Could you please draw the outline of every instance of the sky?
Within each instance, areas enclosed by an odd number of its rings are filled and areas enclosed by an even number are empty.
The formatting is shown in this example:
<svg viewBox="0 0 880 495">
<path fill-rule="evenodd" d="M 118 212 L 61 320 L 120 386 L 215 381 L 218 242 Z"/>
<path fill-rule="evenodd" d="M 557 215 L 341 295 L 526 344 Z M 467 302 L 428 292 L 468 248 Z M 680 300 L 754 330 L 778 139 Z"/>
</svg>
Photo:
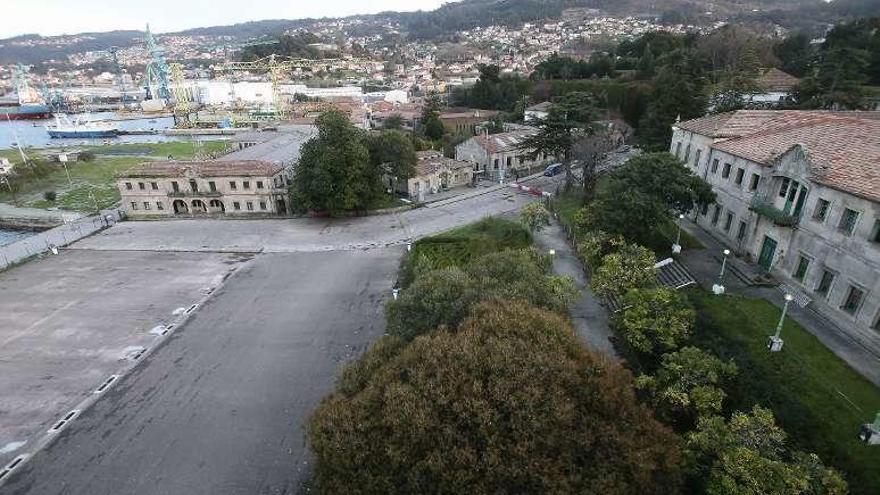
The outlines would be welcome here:
<svg viewBox="0 0 880 495">
<path fill-rule="evenodd" d="M 265 19 L 295 19 L 313 17 L 338 17 L 356 14 L 366 14 L 389 10 L 398 11 L 431 10 L 450 0 L 152 0 L 0 0 L 0 39 L 23 34 L 57 35 L 107 31 L 121 29 L 143 30 L 148 22 L 154 32 L 171 32 L 189 28 L 222 25 Z"/>
</svg>

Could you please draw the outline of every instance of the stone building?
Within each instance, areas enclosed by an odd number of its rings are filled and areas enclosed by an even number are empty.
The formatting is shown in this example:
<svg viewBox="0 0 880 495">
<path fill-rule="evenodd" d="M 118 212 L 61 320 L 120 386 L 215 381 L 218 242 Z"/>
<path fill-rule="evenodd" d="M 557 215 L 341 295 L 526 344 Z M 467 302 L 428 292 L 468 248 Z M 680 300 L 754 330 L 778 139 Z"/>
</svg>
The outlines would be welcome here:
<svg viewBox="0 0 880 495">
<path fill-rule="evenodd" d="M 288 186 L 290 178 L 288 169 L 278 164 L 253 160 L 234 161 L 160 161 L 143 163 L 119 174 L 117 184 L 121 197 L 121 204 L 131 218 L 142 219 L 181 216 L 251 216 L 284 215 L 289 212 Z"/>
<path fill-rule="evenodd" d="M 484 110 L 476 109 L 461 108 L 457 109 L 449 109 L 444 111 L 439 114 L 439 118 L 447 132 L 454 135 L 461 135 L 472 136 L 477 133 L 477 128 L 496 117 L 500 112 L 496 110 Z"/>
<path fill-rule="evenodd" d="M 447 158 L 439 151 L 430 150 L 417 152 L 416 175 L 406 181 L 402 181 L 397 184 L 397 192 L 403 194 L 416 201 L 425 201 L 427 195 L 435 194 L 449 188 L 471 185 L 474 175 L 473 167 L 470 163 Z"/>
<path fill-rule="evenodd" d="M 523 148 L 523 141 L 539 132 L 534 128 L 528 128 L 496 134 L 475 136 L 456 146 L 456 160 L 473 163 L 475 176 L 492 180 L 511 179 L 525 175 L 539 167 L 546 165 L 550 161 L 551 157 L 541 154 L 532 159 L 530 150 Z"/>
<path fill-rule="evenodd" d="M 674 126 L 670 151 L 709 183 L 717 194 L 717 202 L 695 215 L 697 223 L 738 253 L 752 259 L 763 269 L 782 281 L 802 301 L 807 301 L 843 328 L 872 332 L 880 330 L 880 119 L 880 112 L 775 111 L 741 110 L 678 123 Z"/>
</svg>

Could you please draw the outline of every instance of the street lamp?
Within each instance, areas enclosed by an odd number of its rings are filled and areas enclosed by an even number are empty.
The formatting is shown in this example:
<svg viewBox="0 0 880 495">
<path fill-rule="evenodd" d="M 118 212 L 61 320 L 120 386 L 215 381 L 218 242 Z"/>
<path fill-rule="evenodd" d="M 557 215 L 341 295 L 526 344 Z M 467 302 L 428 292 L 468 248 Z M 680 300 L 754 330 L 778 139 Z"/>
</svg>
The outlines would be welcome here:
<svg viewBox="0 0 880 495">
<path fill-rule="evenodd" d="M 793 295 L 787 293 L 783 296 L 785 300 L 781 316 L 777 325 L 775 334 L 769 338 L 767 346 L 771 352 L 778 352 L 782 349 L 784 342 L 780 337 L 784 321 L 789 303 L 794 299 Z"/>
<path fill-rule="evenodd" d="M 713 293 L 717 295 L 721 295 L 725 293 L 725 288 L 723 284 L 723 278 L 726 266 L 727 258 L 730 254 L 730 250 L 726 249 L 723 252 L 724 257 L 722 263 L 717 283 L 712 286 Z"/>
<path fill-rule="evenodd" d="M 551 257 L 555 256 L 556 252 L 555 249 L 550 249 L 548 252 Z"/>
<path fill-rule="evenodd" d="M 397 300 L 399 296 L 400 289 L 395 287 L 395 288 L 392 289 L 393 300 Z"/>
<path fill-rule="evenodd" d="M 682 246 L 680 245 L 681 233 L 682 226 L 681 223 L 684 218 L 684 214 L 679 214 L 678 217 L 678 223 L 677 221 L 678 227 L 677 234 L 675 243 L 672 246 L 672 254 L 678 254 L 682 251 Z"/>
</svg>

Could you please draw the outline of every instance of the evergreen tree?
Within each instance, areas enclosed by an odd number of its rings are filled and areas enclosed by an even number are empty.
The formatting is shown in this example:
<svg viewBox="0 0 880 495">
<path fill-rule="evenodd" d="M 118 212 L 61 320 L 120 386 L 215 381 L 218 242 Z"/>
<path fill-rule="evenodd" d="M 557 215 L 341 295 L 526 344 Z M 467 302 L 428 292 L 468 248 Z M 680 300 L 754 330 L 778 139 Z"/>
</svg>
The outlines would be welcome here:
<svg viewBox="0 0 880 495">
<path fill-rule="evenodd" d="M 652 151 L 664 150 L 668 148 L 672 133 L 671 127 L 678 117 L 685 120 L 702 116 L 707 106 L 706 87 L 702 71 L 689 52 L 681 49 L 662 56 L 659 62 L 660 68 L 654 80 L 654 88 L 653 97 L 639 128 L 638 137 L 645 148 Z"/>
<path fill-rule="evenodd" d="M 427 138 L 436 141 L 441 140 L 445 132 L 443 124 L 439 117 L 440 104 L 436 96 L 432 95 L 425 99 L 425 103 L 423 109 L 421 119 L 421 130 L 423 135 Z"/>
</svg>

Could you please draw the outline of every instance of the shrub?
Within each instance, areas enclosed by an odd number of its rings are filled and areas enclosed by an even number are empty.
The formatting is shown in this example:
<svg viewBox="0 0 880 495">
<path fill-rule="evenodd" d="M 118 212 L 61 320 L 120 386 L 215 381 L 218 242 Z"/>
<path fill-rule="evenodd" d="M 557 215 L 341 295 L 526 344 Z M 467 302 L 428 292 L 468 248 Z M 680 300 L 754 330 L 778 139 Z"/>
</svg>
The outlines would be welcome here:
<svg viewBox="0 0 880 495">
<path fill-rule="evenodd" d="M 656 283 L 656 269 L 654 269 L 655 259 L 653 252 L 646 248 L 635 244 L 625 244 L 616 252 L 607 255 L 603 257 L 599 268 L 595 271 L 592 281 L 592 289 L 599 295 L 606 298 L 621 296 L 631 289 L 646 287 Z"/>
<path fill-rule="evenodd" d="M 47 201 L 52 202 L 56 201 L 57 195 L 56 191 L 45 191 L 43 194 L 43 198 Z"/>
<path fill-rule="evenodd" d="M 618 235 L 612 235 L 600 230 L 584 232 L 577 246 L 577 252 L 591 269 L 595 271 L 600 267 L 602 258 L 616 251 L 626 244 L 625 239 Z"/>
<path fill-rule="evenodd" d="M 94 152 L 90 151 L 83 151 L 78 154 L 77 160 L 85 162 L 90 162 L 94 160 L 96 156 Z"/>
<path fill-rule="evenodd" d="M 532 202 L 521 209 L 521 221 L 526 228 L 531 232 L 541 231 L 546 226 L 550 226 L 550 214 L 543 204 L 536 202 Z"/>
<path fill-rule="evenodd" d="M 314 484 L 320 493 L 548 493 L 656 494 L 677 492 L 680 460 L 677 437 L 653 418 L 649 410 L 635 399 L 629 372 L 584 348 L 565 319 L 551 312 L 511 302 L 481 303 L 456 333 L 446 330 L 420 336 L 373 372 L 365 385 L 351 395 L 341 391 L 323 402 L 310 421 L 309 438 L 316 457 Z M 369 355 L 385 351 L 370 349 L 364 359 L 377 363 L 385 360 Z"/>
<path fill-rule="evenodd" d="M 672 289 L 661 288 L 633 289 L 627 292 L 623 299 L 623 308 L 616 323 L 617 328 L 628 345 L 638 352 L 650 355 L 656 355 L 679 349 L 693 332 L 696 316 L 695 311 L 685 296 Z"/>
</svg>

